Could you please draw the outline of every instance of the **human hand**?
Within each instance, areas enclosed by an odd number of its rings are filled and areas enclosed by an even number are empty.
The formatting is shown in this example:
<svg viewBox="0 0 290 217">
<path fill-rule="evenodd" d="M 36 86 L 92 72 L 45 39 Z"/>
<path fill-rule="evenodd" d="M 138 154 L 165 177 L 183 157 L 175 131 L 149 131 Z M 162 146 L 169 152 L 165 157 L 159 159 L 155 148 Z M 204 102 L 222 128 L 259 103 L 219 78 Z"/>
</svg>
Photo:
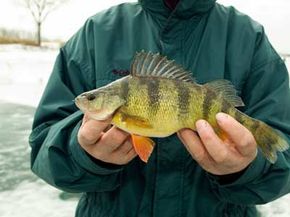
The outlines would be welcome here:
<svg viewBox="0 0 290 217">
<path fill-rule="evenodd" d="M 257 144 L 251 132 L 232 117 L 223 113 L 219 113 L 216 117 L 219 127 L 226 133 L 229 138 L 224 141 L 218 137 L 209 123 L 204 120 L 200 120 L 196 122 L 197 133 L 189 129 L 183 129 L 177 133 L 179 137 L 191 155 L 199 164 L 203 169 L 215 175 L 225 175 L 235 173 L 243 170 L 254 160 L 257 154 Z"/>
<path fill-rule="evenodd" d="M 130 134 L 127 133 L 113 126 L 107 132 L 106 129 L 110 126 L 111 120 L 98 121 L 90 118 L 86 113 L 83 118 L 82 124 L 78 132 L 78 141 L 82 148 L 89 154 L 93 157 L 104 162 L 122 165 L 126 164 L 133 159 L 136 155 L 136 153 L 131 142 Z"/>
</svg>

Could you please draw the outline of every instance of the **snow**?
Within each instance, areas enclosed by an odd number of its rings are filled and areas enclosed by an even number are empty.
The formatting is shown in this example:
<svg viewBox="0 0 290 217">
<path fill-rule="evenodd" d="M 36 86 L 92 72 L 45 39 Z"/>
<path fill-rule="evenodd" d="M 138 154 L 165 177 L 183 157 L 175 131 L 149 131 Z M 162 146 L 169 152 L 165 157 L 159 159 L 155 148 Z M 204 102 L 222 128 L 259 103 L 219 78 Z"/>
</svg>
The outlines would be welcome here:
<svg viewBox="0 0 290 217">
<path fill-rule="evenodd" d="M 62 39 L 66 40 L 80 28 L 87 19 L 89 17 L 95 14 L 100 11 L 104 10 L 114 5 L 120 4 L 125 2 L 124 0 L 108 0 L 104 1 L 98 0 L 70 0 L 63 4 L 59 7 L 52 11 L 47 17 L 43 25 L 43 33 L 44 37 L 52 39 Z M 31 15 L 29 11 L 25 6 L 19 3 L 24 0 L 1 0 L 0 15 L 0 28 L 3 27 L 10 29 L 16 29 L 31 32 L 36 32 L 35 24 Z M 127 0 L 126 2 L 130 2 L 134 2 L 134 0 Z"/>
<path fill-rule="evenodd" d="M 18 45 L 1 45 L 0 50 L 0 99 L 10 102 L 35 106 L 38 104 L 40 98 L 53 67 L 53 64 L 57 54 L 58 50 L 54 49 L 41 49 L 34 47 L 30 47 Z"/>
<path fill-rule="evenodd" d="M 42 181 L 39 180 L 35 182 L 24 182 L 20 184 L 17 188 L 9 191 L 0 192 L 0 216 L 3 217 L 70 217 L 74 216 L 75 208 L 77 204 L 77 199 L 76 197 L 66 200 L 60 200 L 61 192 L 50 186 Z"/>
<path fill-rule="evenodd" d="M 290 206 L 290 194 L 280 198 L 279 199 L 267 204 L 262 206 L 258 206 L 258 210 L 261 212 L 263 217 L 289 217 L 290 215 L 289 204 Z"/>
<path fill-rule="evenodd" d="M 4 101 L 36 107 L 38 103 L 52 69 L 58 50 L 53 46 L 45 49 L 15 45 L 0 46 L 0 101 Z M 7 189 L 0 192 L 0 217 L 6 217 L 69 217 L 73 216 L 77 203 L 77 197 L 73 197 L 65 200 L 60 198 L 63 192 L 61 192 L 38 179 L 36 180 L 27 180 L 23 181 L 13 189 Z M 290 211 L 289 207 L 290 201 L 290 194 L 266 205 L 259 206 L 259 210 L 263 213 L 263 217 L 290 217 Z M 288 67 L 290 70 L 290 61 L 287 61 Z M 12 117 L 17 118 L 17 113 Z"/>
</svg>

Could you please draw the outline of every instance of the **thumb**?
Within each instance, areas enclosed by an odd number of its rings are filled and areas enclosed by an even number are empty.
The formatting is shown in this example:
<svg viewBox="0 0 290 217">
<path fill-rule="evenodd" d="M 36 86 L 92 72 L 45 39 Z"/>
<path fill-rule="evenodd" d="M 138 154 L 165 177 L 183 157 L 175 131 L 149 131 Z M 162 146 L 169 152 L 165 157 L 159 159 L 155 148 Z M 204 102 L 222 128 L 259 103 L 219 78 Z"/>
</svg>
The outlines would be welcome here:
<svg viewBox="0 0 290 217">
<path fill-rule="evenodd" d="M 102 132 L 110 125 L 111 121 L 110 119 L 105 120 L 101 121 L 91 119 L 86 113 L 83 118 L 83 121 L 78 133 L 78 138 L 80 143 L 85 144 L 92 144 L 96 142 L 97 142 L 100 137 Z"/>
</svg>

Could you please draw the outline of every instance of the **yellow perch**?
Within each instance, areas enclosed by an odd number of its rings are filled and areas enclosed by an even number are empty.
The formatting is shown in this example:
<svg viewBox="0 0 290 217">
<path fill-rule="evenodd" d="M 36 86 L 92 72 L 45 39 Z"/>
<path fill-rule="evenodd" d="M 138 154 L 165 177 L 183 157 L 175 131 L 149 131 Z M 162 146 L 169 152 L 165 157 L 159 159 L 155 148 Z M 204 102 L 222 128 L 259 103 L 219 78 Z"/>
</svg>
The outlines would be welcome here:
<svg viewBox="0 0 290 217">
<path fill-rule="evenodd" d="M 196 83 L 188 72 L 174 62 L 159 54 L 142 52 L 136 54 L 131 65 L 130 75 L 117 80 L 103 87 L 79 95 L 76 99 L 76 104 L 83 112 L 87 113 L 93 118 L 99 120 L 105 119 L 113 115 L 112 123 L 121 129 L 128 132 L 132 135 L 132 142 L 136 152 L 143 161 L 147 161 L 154 147 L 154 142 L 149 137 L 166 137 L 177 132 L 183 128 L 189 128 L 195 131 L 195 122 L 200 119 L 205 119 L 211 124 L 217 134 L 222 138 L 225 136 L 217 124 L 215 116 L 218 112 L 223 112 L 232 116 L 252 132 L 260 149 L 264 155 L 271 163 L 275 162 L 277 157 L 276 152 L 286 150 L 289 146 L 288 144 L 279 133 L 263 122 L 252 118 L 241 112 L 235 108 L 244 105 L 240 97 L 237 96 L 234 87 L 226 80 L 218 80 L 201 85 Z"/>
</svg>

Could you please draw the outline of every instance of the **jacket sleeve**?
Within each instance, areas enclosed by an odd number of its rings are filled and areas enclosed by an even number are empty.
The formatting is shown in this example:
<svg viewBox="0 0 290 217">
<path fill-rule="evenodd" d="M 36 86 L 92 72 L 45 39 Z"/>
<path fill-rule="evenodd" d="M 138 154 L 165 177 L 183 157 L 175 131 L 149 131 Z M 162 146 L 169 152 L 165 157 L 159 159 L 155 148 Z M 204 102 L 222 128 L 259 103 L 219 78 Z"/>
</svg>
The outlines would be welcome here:
<svg viewBox="0 0 290 217">
<path fill-rule="evenodd" d="M 90 158 L 77 142 L 77 133 L 80 126 L 83 115 L 74 104 L 73 100 L 79 94 L 90 89 L 95 88 L 92 68 L 93 58 L 89 48 L 92 44 L 91 40 L 94 36 L 88 35 L 92 32 L 88 21 L 85 26 L 74 36 L 70 40 L 61 50 L 56 60 L 54 68 L 35 114 L 32 130 L 29 140 L 31 147 L 31 167 L 33 172 L 48 183 L 63 190 L 73 192 L 91 192 L 110 191 L 119 186 L 119 178 L 121 168 L 107 166 L 104 164 L 98 164 Z"/>
<path fill-rule="evenodd" d="M 290 138 L 290 103 L 289 80 L 288 72 L 284 63 L 272 47 L 262 30 L 257 36 L 255 49 L 252 60 L 251 69 L 248 74 L 242 93 L 242 97 L 246 105 L 244 112 L 253 117 L 262 120 L 284 135 L 289 144 Z M 278 158 L 275 164 L 269 163 L 259 152 L 256 158 L 242 174 L 231 183 L 221 184 L 217 178 L 210 175 L 209 176 L 213 190 L 220 199 L 224 201 L 236 204 L 242 204 L 247 205 L 267 203 L 290 192 L 290 149 L 278 154 Z"/>
</svg>

